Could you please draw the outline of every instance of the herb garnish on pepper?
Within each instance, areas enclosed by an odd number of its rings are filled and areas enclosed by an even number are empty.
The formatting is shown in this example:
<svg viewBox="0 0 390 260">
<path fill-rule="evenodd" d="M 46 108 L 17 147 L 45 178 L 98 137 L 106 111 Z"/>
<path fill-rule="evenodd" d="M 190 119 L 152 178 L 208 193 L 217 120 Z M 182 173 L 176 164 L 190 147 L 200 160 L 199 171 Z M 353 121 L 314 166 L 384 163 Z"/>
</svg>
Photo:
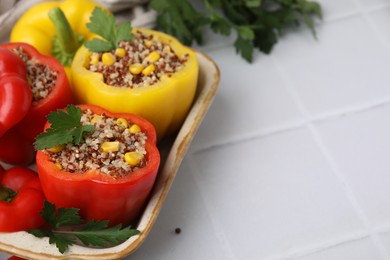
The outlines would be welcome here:
<svg viewBox="0 0 390 260">
<path fill-rule="evenodd" d="M 64 144 L 71 143 L 79 144 L 81 141 L 85 132 L 89 132 L 94 130 L 94 126 L 90 125 L 81 125 L 80 118 L 81 120 L 82 113 L 81 109 L 76 107 L 72 105 L 68 105 L 66 111 L 60 110 L 51 112 L 47 117 L 50 127 L 46 129 L 46 131 L 37 136 L 35 144 L 35 149 L 40 150 Z"/>
<path fill-rule="evenodd" d="M 90 22 L 86 25 L 90 32 L 99 35 L 104 39 L 95 38 L 91 40 L 84 43 L 89 50 L 93 52 L 105 52 L 113 50 L 117 48 L 120 41 L 127 41 L 131 40 L 134 36 L 132 33 L 132 28 L 131 23 L 124 23 L 120 25 L 116 25 L 116 19 L 112 14 L 105 11 L 101 8 L 96 7 L 93 11 L 90 20 Z"/>
</svg>

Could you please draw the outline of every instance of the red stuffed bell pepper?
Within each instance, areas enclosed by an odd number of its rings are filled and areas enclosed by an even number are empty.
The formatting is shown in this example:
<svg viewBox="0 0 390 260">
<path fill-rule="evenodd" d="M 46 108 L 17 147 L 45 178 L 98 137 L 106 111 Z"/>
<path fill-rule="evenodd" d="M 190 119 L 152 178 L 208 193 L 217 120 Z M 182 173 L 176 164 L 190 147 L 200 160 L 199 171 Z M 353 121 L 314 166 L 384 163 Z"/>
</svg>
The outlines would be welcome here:
<svg viewBox="0 0 390 260">
<path fill-rule="evenodd" d="M 160 162 L 160 156 L 156 144 L 156 133 L 154 128 L 147 120 L 132 114 L 115 114 L 94 105 L 81 105 L 77 107 L 68 106 L 66 110 L 51 113 L 48 117 L 48 122 L 45 128 L 46 132 L 37 137 L 36 147 L 38 150 L 36 160 L 39 175 L 47 200 L 59 207 L 74 207 L 80 209 L 80 214 L 87 220 L 109 220 L 111 225 L 122 223 L 126 225 L 135 221 L 142 211 L 146 203 L 155 180 Z M 70 139 L 53 141 L 58 136 L 65 138 L 63 133 L 68 133 Z M 70 128 L 65 130 L 64 121 Z"/>
<path fill-rule="evenodd" d="M 5 171 L 0 169 L 0 232 L 13 232 L 27 230 L 39 227 L 43 225 L 44 221 L 39 213 L 42 209 L 45 198 L 41 188 L 40 182 L 37 174 L 33 171 L 27 168 L 21 167 L 15 167 Z"/>
<path fill-rule="evenodd" d="M 29 85 L 27 81 L 27 73 L 26 66 L 23 61 L 8 49 L 0 47 L 0 137 L 8 130 L 22 120 L 29 110 L 32 99 L 32 93 Z"/>
<path fill-rule="evenodd" d="M 8 49 L 18 55 L 19 59 L 23 60 L 27 69 L 27 77 L 33 96 L 33 100 L 29 104 L 29 110 L 22 120 L 11 129 L 15 133 L 7 133 L 13 137 L 18 136 L 20 138 L 14 138 L 15 142 L 10 143 L 12 140 L 4 140 L 4 137 L 0 137 L 0 150 L 8 149 L 12 146 L 14 150 L 19 150 L 19 156 L 15 157 L 11 152 L 8 155 L 7 151 L 0 152 L 0 160 L 13 164 L 26 164 L 31 163 L 30 151 L 27 156 L 23 157 L 26 149 L 17 149 L 20 147 L 25 147 L 26 143 L 30 145 L 29 151 L 33 150 L 33 143 L 37 135 L 42 132 L 48 113 L 56 109 L 64 107 L 73 102 L 73 98 L 65 72 L 62 66 L 58 61 L 51 57 L 40 54 L 35 48 L 28 44 L 24 43 L 8 43 L 0 45 L 0 47 Z"/>
<path fill-rule="evenodd" d="M 52 57 L 40 54 L 35 48 L 28 44 L 24 43 L 9 43 L 1 45 L 2 46 L 17 53 L 24 61 L 27 65 L 28 72 L 27 73 L 31 88 L 33 88 L 33 101 L 30 106 L 30 109 L 28 113 L 17 127 L 19 132 L 30 141 L 33 142 L 35 138 L 42 130 L 46 121 L 46 117 L 50 111 L 64 107 L 68 104 L 72 103 L 73 99 L 66 74 L 61 64 Z"/>
</svg>

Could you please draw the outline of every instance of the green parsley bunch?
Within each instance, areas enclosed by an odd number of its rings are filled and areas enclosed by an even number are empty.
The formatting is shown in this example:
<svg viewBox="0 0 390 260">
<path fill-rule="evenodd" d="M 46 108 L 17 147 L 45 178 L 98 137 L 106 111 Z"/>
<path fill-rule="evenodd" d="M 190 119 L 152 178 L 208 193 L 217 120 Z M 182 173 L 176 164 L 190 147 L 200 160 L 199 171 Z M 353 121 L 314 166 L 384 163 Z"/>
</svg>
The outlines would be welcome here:
<svg viewBox="0 0 390 260">
<path fill-rule="evenodd" d="M 273 47 L 284 30 L 298 25 L 303 22 L 312 32 L 315 38 L 315 17 L 322 18 L 321 7 L 317 2 L 308 0 L 203 0 L 203 7 L 199 10 L 195 9 L 189 0 L 151 0 L 151 7 L 158 12 L 157 25 L 157 29 L 161 30 L 176 37 L 186 45 L 190 45 L 195 41 L 199 44 L 203 43 L 202 35 L 204 27 L 209 26 L 215 32 L 226 36 L 231 34 L 232 30 L 236 31 L 237 37 L 234 43 L 237 52 L 248 62 L 252 62 L 254 49 L 256 48 L 265 53 L 270 53 Z"/>
</svg>

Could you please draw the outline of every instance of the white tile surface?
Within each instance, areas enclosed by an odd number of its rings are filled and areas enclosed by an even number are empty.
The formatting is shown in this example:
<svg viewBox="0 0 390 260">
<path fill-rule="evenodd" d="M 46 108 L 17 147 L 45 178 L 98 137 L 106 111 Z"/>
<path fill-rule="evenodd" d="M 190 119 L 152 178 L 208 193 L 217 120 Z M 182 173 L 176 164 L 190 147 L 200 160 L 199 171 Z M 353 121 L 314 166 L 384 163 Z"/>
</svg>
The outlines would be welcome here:
<svg viewBox="0 0 390 260">
<path fill-rule="evenodd" d="M 382 105 L 357 114 L 318 124 L 318 128 L 328 147 L 347 179 L 368 217 L 373 226 L 390 224 L 390 196 L 388 196 L 390 184 L 390 161 L 388 156 L 390 153 L 390 141 L 389 137 L 390 125 L 388 119 L 390 115 L 390 104 Z"/>
<path fill-rule="evenodd" d="M 275 49 L 274 55 L 285 71 L 291 84 L 295 88 L 309 112 L 313 116 L 358 106 L 363 103 L 374 102 L 390 95 L 388 84 L 390 80 L 390 74 L 387 69 L 390 65 L 390 53 L 387 47 L 378 39 L 367 21 L 362 16 L 354 16 L 349 19 L 326 23 L 318 28 L 319 41 L 312 40 L 308 31 L 288 35 Z"/>
<path fill-rule="evenodd" d="M 211 215 L 218 220 L 237 259 L 262 259 L 267 257 L 292 254 L 308 248 L 315 248 L 328 243 L 333 239 L 344 239 L 349 236 L 359 236 L 366 231 L 355 211 L 349 202 L 340 184 L 331 171 L 309 133 L 306 129 L 299 129 L 263 138 L 251 140 L 195 154 L 194 164 L 199 167 L 196 175 L 197 183 L 208 202 Z"/>
<path fill-rule="evenodd" d="M 194 178 L 188 163 L 188 160 L 184 160 L 180 170 L 168 195 L 165 206 L 156 222 L 154 227 L 143 245 L 133 254 L 131 259 L 195 259 L 217 259 L 221 257 L 225 258 L 223 244 L 219 242 L 219 238 L 217 233 L 214 229 L 213 223 L 209 212 L 205 210 L 205 205 L 198 188 L 194 183 Z M 175 233 L 176 228 L 182 229 L 180 234 Z M 214 247 L 209 247 L 211 243 Z M 148 248 L 154 248 L 150 251 Z M 181 249 L 186 248 L 186 250 Z"/>
<path fill-rule="evenodd" d="M 387 26 L 390 22 L 390 7 L 386 7 L 388 8 L 383 8 L 376 11 L 368 14 L 368 17 L 375 27 L 379 32 L 380 37 L 385 41 L 387 45 L 390 45 L 390 32 L 387 27 Z"/>
<path fill-rule="evenodd" d="M 308 255 L 303 257 L 294 258 L 293 260 L 345 260 L 349 259 L 354 260 L 376 260 L 383 259 L 383 260 L 387 259 L 380 255 L 376 249 L 374 244 L 369 239 L 365 238 L 361 239 L 347 243 L 342 243 Z"/>
<path fill-rule="evenodd" d="M 383 243 L 386 248 L 390 248 L 390 230 L 388 227 L 385 231 L 380 233 Z"/>
<path fill-rule="evenodd" d="M 384 6 L 389 4 L 389 1 L 387 0 L 357 0 L 359 4 L 360 4 L 363 9 L 372 8 L 380 8 Z"/>
<path fill-rule="evenodd" d="M 323 15 L 323 19 L 326 21 L 331 20 L 340 19 L 346 16 L 348 16 L 356 14 L 359 10 L 359 6 L 356 2 L 355 0 L 318 0 L 317 2 L 321 4 Z"/>
<path fill-rule="evenodd" d="M 219 65 L 222 77 L 219 91 L 198 133 L 197 140 L 193 145 L 197 148 L 233 141 L 239 138 L 247 138 L 254 135 L 267 133 L 286 128 L 293 127 L 302 122 L 303 118 L 292 98 L 286 90 L 276 68 L 273 66 L 269 56 L 259 55 L 252 65 L 248 63 L 235 54 L 233 47 L 229 47 L 211 52 L 210 55 Z M 220 126 L 224 126 L 222 132 Z"/>
<path fill-rule="evenodd" d="M 125 259 L 150 260 L 164 259 L 305 260 L 390 260 L 390 52 L 390 3 L 386 0 L 320 0 L 324 10 L 324 21 L 317 26 L 318 40 L 314 40 L 306 28 L 286 33 L 269 56 L 256 53 L 253 64 L 248 64 L 236 54 L 232 45 L 235 36 L 223 37 L 207 33 L 206 46 L 198 47 L 218 62 L 222 77 L 218 93 L 190 148 L 157 221 L 145 243 L 133 254 Z M 183 229 L 180 234 L 173 233 L 176 227 Z M 0 259 L 6 259 L 6 254 L 0 254 Z"/>
</svg>

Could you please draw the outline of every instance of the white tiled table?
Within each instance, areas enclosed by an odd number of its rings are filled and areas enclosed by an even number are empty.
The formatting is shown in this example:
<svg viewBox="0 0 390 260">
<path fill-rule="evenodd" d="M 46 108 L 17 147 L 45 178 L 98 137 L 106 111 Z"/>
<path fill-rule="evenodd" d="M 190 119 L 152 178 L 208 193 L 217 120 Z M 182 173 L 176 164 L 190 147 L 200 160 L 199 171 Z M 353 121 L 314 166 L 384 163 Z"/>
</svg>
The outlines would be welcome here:
<svg viewBox="0 0 390 260">
<path fill-rule="evenodd" d="M 196 260 L 200 259 L 323 260 L 390 260 L 390 3 L 385 0 L 321 0 L 325 20 L 317 26 L 318 40 L 314 40 L 305 28 L 283 36 L 269 57 L 256 52 L 253 64 L 249 64 L 235 54 L 232 44 L 234 37 L 226 38 L 209 35 L 206 46 L 198 48 L 208 54 L 218 63 L 222 77 L 219 91 L 184 160 L 161 212 L 149 236 L 139 249 L 126 259 L 145 259 Z M 178 227 L 182 229 L 179 235 L 173 231 Z"/>
</svg>

